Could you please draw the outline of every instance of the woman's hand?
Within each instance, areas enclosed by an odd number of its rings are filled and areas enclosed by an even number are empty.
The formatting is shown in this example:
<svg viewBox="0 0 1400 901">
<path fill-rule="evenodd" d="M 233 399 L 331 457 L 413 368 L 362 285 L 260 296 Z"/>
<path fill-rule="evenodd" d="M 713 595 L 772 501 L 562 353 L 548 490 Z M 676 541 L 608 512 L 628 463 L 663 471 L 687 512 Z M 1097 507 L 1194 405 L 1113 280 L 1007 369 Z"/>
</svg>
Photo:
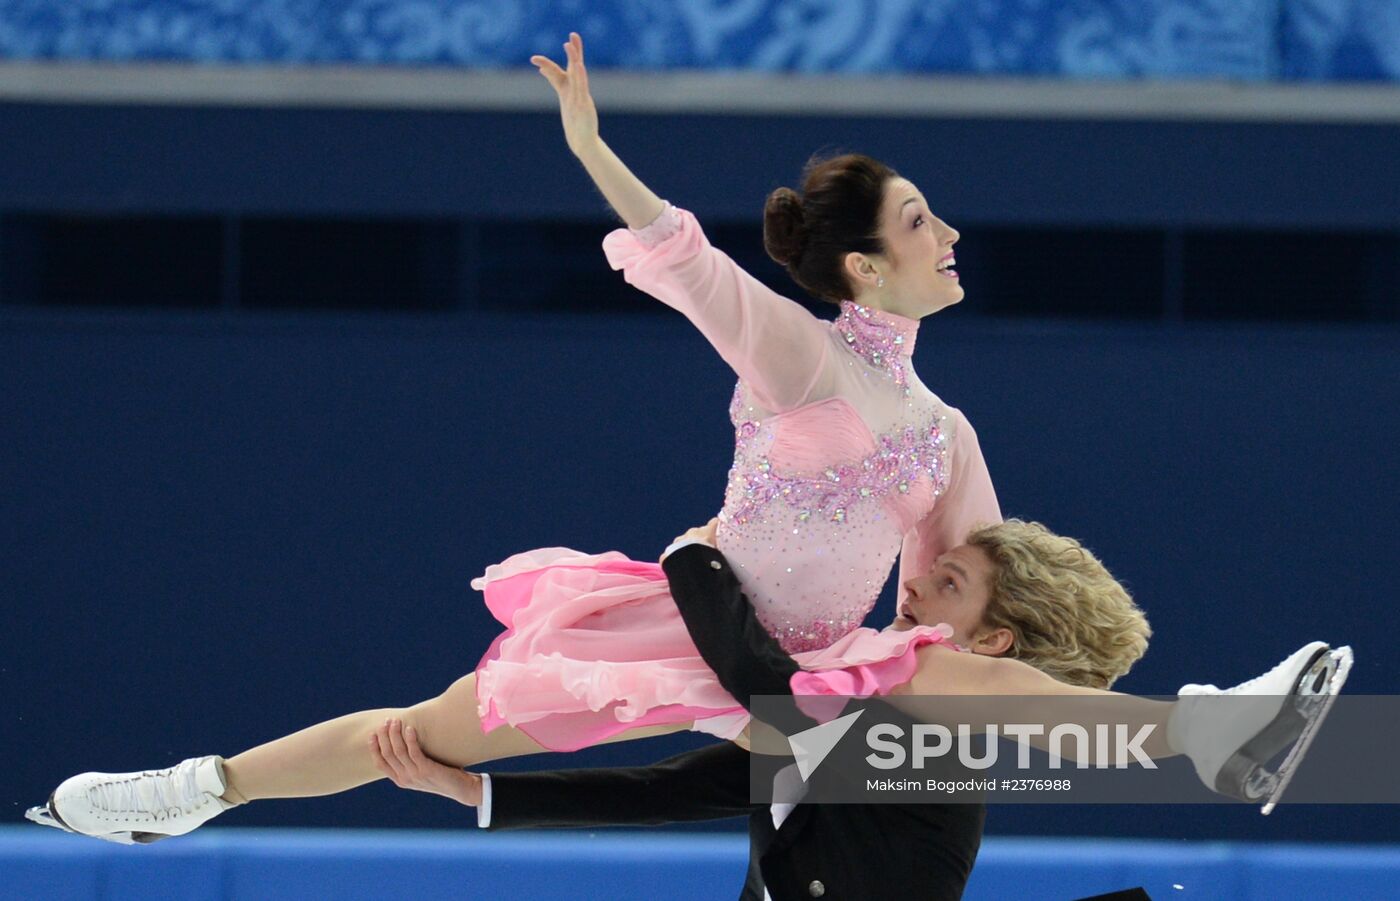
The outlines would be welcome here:
<svg viewBox="0 0 1400 901">
<path fill-rule="evenodd" d="M 569 42 L 564 45 L 567 58 L 567 69 L 563 69 L 549 58 L 541 55 L 532 56 L 530 60 L 556 91 L 559 98 L 561 115 L 567 144 L 574 155 L 579 156 L 599 138 L 598 116 L 589 89 L 587 72 L 584 65 L 582 40 L 580 34 L 571 32 Z"/>
<path fill-rule="evenodd" d="M 692 540 L 712 547 L 716 547 L 716 535 L 718 523 L 718 518 L 711 518 L 705 525 L 691 528 L 673 541 Z"/>
<path fill-rule="evenodd" d="M 713 548 L 716 547 L 716 534 L 718 523 L 718 518 L 712 518 L 703 526 L 691 528 L 673 540 L 671 544 L 683 541 L 691 541 L 704 544 Z M 665 560 L 667 555 L 663 554 L 661 561 Z"/>
<path fill-rule="evenodd" d="M 377 769 L 386 775 L 397 787 L 438 794 L 475 808 L 480 805 L 482 797 L 481 776 L 437 762 L 424 754 L 418 742 L 416 731 L 412 726 L 404 728 L 398 719 L 389 719 L 369 737 L 369 745 Z"/>
<path fill-rule="evenodd" d="M 534 55 L 530 60 L 557 92 L 567 144 L 612 207 L 631 229 L 641 229 L 653 222 L 664 209 L 664 202 L 633 174 L 600 138 L 597 112 L 589 90 L 588 77 L 583 60 L 582 39 L 577 33 L 571 33 L 569 43 L 564 45 L 568 62 L 567 69 L 562 69 L 546 56 Z"/>
</svg>

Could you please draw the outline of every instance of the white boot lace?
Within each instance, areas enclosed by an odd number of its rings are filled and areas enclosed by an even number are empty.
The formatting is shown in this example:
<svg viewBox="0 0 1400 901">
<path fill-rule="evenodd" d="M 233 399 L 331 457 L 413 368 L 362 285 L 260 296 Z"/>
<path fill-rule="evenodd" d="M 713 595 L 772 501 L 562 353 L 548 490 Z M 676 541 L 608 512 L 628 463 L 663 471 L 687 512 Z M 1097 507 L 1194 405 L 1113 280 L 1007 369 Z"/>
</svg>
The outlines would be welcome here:
<svg viewBox="0 0 1400 901">
<path fill-rule="evenodd" d="M 144 813 L 154 816 L 157 821 L 163 821 L 193 812 L 207 801 L 207 794 L 198 787 L 196 779 L 197 760 L 188 760 L 166 770 L 148 771 L 131 778 L 103 782 L 88 789 L 88 800 L 95 807 L 110 813 Z"/>
<path fill-rule="evenodd" d="M 1221 689 L 1213 684 L 1186 684 L 1178 692 L 1179 696 L 1204 695 L 1246 695 L 1251 694 L 1254 687 L 1270 679 L 1282 669 L 1287 666 L 1292 658 L 1288 657 L 1265 673 L 1227 689 Z"/>
</svg>

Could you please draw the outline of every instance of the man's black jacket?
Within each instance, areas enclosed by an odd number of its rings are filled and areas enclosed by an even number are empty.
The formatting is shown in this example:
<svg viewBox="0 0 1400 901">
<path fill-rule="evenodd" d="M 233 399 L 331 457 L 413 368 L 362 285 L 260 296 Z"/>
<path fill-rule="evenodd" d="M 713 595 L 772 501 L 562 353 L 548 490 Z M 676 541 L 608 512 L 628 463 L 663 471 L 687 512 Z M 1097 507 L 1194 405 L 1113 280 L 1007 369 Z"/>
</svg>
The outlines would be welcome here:
<svg viewBox="0 0 1400 901">
<path fill-rule="evenodd" d="M 833 899 L 960 899 L 980 845 L 985 809 L 982 804 L 798 804 L 778 829 L 773 828 L 770 805 L 750 803 L 750 754 L 735 745 L 726 743 L 679 755 L 650 766 L 492 775 L 492 828 L 589 827 L 608 825 L 647 825 L 748 815 L 752 855 L 741 901 L 760 901 L 765 885 L 774 901 L 793 901 L 814 897 Z M 790 694 L 789 679 L 799 668 L 762 627 L 723 555 L 705 545 L 691 545 L 677 550 L 663 563 L 673 595 L 698 649 L 726 689 L 747 708 L 753 696 Z M 815 724 L 796 715 L 788 722 L 775 724 L 789 733 Z M 754 756 L 755 763 L 775 770 L 789 760 Z"/>
</svg>

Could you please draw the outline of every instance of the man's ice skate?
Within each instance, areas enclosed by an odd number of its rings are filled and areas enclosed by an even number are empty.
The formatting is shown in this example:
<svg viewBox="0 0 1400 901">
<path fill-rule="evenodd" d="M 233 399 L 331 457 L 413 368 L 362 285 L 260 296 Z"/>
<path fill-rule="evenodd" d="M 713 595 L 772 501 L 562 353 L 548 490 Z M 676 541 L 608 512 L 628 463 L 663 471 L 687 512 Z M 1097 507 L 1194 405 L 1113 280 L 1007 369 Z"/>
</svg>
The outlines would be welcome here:
<svg viewBox="0 0 1400 901">
<path fill-rule="evenodd" d="M 1168 724 L 1168 744 L 1190 757 L 1201 780 L 1214 791 L 1252 803 L 1262 803 L 1262 813 L 1267 815 L 1276 805 L 1346 679 L 1354 657 L 1349 646 L 1333 650 L 1325 642 L 1312 642 L 1295 652 L 1267 673 L 1224 691 L 1213 685 L 1185 685 Z M 1269 770 L 1268 763 L 1286 748 L 1290 750 L 1276 770 Z"/>
<path fill-rule="evenodd" d="M 235 804 L 220 799 L 227 787 L 220 758 L 213 756 L 187 759 L 176 766 L 161 770 L 116 774 L 90 772 L 69 778 L 59 785 L 46 804 L 27 810 L 26 818 L 39 824 L 122 844 L 147 844 L 165 837 L 187 833 Z"/>
</svg>

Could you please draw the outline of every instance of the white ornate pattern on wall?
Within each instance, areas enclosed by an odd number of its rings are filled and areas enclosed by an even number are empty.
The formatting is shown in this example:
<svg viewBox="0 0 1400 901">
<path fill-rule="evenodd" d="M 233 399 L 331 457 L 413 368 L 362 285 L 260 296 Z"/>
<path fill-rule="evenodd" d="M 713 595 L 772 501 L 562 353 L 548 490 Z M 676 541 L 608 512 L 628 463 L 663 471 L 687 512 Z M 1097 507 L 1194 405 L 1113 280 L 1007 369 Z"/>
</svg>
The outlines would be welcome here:
<svg viewBox="0 0 1400 901">
<path fill-rule="evenodd" d="M 0 3 L 0 57 L 24 59 L 165 60 L 265 63 L 342 63 L 522 67 L 533 52 L 557 53 L 569 29 L 584 33 L 593 63 L 606 67 L 737 69 L 810 72 L 948 72 L 1114 78 L 1167 77 L 1400 79 L 1400 0 L 356 0 L 5 0 Z"/>
<path fill-rule="evenodd" d="M 1282 10 L 1282 76 L 1292 79 L 1379 79 L 1400 80 L 1400 0 L 1285 0 Z"/>
</svg>

